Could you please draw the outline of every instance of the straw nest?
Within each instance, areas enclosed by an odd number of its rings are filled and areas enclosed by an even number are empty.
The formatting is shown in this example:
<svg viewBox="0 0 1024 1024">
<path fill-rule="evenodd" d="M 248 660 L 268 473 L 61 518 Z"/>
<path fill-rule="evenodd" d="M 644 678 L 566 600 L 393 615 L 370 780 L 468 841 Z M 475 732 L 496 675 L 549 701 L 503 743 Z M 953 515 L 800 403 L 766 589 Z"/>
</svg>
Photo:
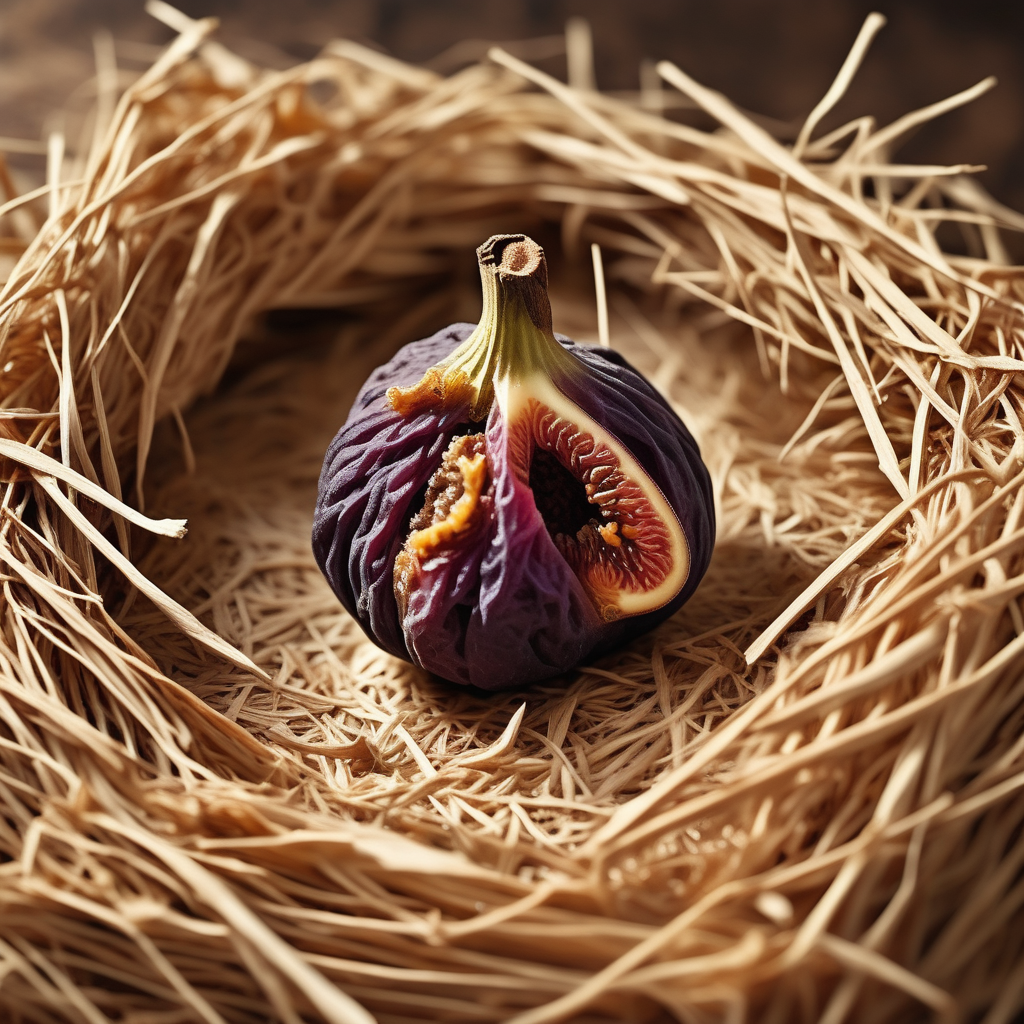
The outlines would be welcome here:
<svg viewBox="0 0 1024 1024">
<path fill-rule="evenodd" d="M 102 45 L 91 142 L 72 160 L 52 136 L 46 187 L 18 197 L 4 171 L 2 335 L 2 637 L 0 641 L 0 997 L 4 1020 L 40 1022 L 473 1021 L 1010 1021 L 1024 1000 L 1024 612 L 1024 277 L 1008 262 L 999 233 L 1023 223 L 973 185 L 966 167 L 900 166 L 889 157 L 905 133 L 992 83 L 878 129 L 865 117 L 822 136 L 815 127 L 844 91 L 881 19 L 870 17 L 834 85 L 792 145 L 782 145 L 725 99 L 666 64 L 637 97 L 612 98 L 587 88 L 584 32 L 569 33 L 570 87 L 499 50 L 446 78 L 342 41 L 286 73 L 257 70 L 209 39 L 213 26 L 152 6 L 181 36 L 127 89 Z M 307 538 L 320 456 L 362 378 L 402 343 L 478 310 L 471 252 L 491 232 L 525 229 L 546 241 L 554 272 L 556 328 L 593 340 L 597 309 L 609 311 L 608 336 L 674 400 L 700 440 L 715 482 L 721 531 L 712 569 L 689 606 L 651 637 L 551 685 L 490 697 L 446 686 L 376 651 L 337 605 L 313 564 Z M 264 310 L 315 306 L 350 309 L 329 344 L 256 325 Z M 662 115 L 684 98 L 721 125 L 705 132 Z M 589 244 L 604 264 L 608 307 L 594 301 Z M 961 230 L 973 255 L 948 255 L 940 241 Z"/>
</svg>

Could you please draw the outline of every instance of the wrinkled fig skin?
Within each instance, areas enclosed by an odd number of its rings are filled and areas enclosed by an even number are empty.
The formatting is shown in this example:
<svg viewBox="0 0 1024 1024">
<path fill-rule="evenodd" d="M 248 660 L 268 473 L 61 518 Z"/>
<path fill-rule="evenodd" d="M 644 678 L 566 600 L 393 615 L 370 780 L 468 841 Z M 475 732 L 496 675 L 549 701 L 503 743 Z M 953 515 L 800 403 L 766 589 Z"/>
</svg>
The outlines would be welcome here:
<svg viewBox="0 0 1024 1024">
<path fill-rule="evenodd" d="M 346 609 L 358 620 L 369 637 L 388 652 L 406 660 L 413 660 L 403 635 L 393 585 L 393 564 L 404 540 L 413 509 L 409 506 L 433 473 L 450 441 L 465 421 L 465 410 L 425 414 L 410 420 L 395 412 L 384 398 L 389 387 L 415 384 L 427 369 L 449 354 L 472 331 L 472 325 L 456 324 L 428 338 L 405 346 L 391 361 L 375 370 L 360 390 L 346 422 L 328 448 L 320 477 L 313 529 L 313 552 L 326 578 Z"/>
<path fill-rule="evenodd" d="M 492 406 L 486 425 L 494 503 L 487 521 L 468 538 L 458 538 L 453 558 L 427 558 L 402 622 L 393 587 L 394 564 L 426 486 L 454 435 L 483 431 L 483 425 L 469 426 L 468 406 L 402 416 L 384 398 L 389 387 L 413 385 L 471 334 L 475 325 L 457 324 L 402 349 L 389 363 L 374 372 L 360 392 L 347 421 L 328 449 L 320 481 L 313 533 L 314 554 L 333 590 L 374 641 L 385 650 L 452 681 L 493 690 L 525 685 L 566 671 L 645 632 L 677 610 L 692 593 L 706 570 L 715 538 L 711 484 L 694 439 L 655 389 L 615 351 L 576 344 L 559 335 L 557 341 L 587 366 L 588 374 L 558 380 L 558 389 L 616 437 L 646 470 L 679 518 L 689 548 L 690 570 L 682 589 L 665 605 L 647 613 L 603 622 L 584 589 L 554 545 L 527 487 L 504 465 L 503 420 Z"/>
</svg>

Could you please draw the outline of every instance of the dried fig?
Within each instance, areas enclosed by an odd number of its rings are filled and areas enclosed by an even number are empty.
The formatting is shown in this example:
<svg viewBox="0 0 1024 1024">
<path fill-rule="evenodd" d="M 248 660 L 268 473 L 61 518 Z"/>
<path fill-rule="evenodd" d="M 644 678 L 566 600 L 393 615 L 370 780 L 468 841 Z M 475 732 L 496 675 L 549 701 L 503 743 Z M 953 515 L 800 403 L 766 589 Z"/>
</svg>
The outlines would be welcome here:
<svg viewBox="0 0 1024 1024">
<path fill-rule="evenodd" d="M 715 535 L 710 480 L 692 436 L 656 390 L 615 351 L 579 345 L 552 333 L 544 251 L 524 235 L 493 236 L 478 251 L 484 299 L 479 325 L 457 324 L 407 346 L 370 376 L 324 458 L 312 537 L 315 556 L 337 596 L 379 646 L 448 680 L 493 689 L 524 685 L 558 674 L 651 628 L 678 608 L 692 593 L 707 567 Z"/>
</svg>

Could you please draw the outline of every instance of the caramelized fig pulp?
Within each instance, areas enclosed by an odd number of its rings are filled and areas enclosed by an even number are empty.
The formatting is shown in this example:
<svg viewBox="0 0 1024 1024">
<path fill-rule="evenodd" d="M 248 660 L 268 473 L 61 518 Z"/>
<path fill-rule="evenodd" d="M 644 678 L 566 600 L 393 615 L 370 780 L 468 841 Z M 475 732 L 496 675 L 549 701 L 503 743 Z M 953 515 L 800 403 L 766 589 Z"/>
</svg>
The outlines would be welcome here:
<svg viewBox="0 0 1024 1024">
<path fill-rule="evenodd" d="M 451 681 L 492 689 L 526 685 L 567 670 L 647 630 L 676 610 L 692 593 L 707 567 L 715 535 L 711 485 L 694 440 L 671 408 L 642 376 L 612 350 L 579 345 L 552 333 L 543 251 L 524 235 L 493 236 L 478 251 L 485 302 L 479 325 L 457 324 L 409 346 L 370 377 L 324 459 L 313 531 L 314 555 L 340 600 L 379 646 Z"/>
</svg>

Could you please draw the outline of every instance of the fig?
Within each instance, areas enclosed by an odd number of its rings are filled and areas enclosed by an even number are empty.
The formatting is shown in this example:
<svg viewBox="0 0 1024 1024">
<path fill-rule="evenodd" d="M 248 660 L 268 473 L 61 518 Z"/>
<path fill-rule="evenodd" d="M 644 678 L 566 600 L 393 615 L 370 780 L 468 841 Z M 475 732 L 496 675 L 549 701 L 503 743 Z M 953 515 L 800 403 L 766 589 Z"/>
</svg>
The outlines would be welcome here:
<svg viewBox="0 0 1024 1024">
<path fill-rule="evenodd" d="M 671 614 L 691 595 L 706 569 L 715 539 L 710 479 L 691 434 L 653 386 L 612 349 L 580 345 L 553 333 L 543 249 L 523 234 L 495 235 L 477 250 L 483 289 L 483 311 L 479 325 L 456 324 L 406 346 L 366 381 L 346 422 L 328 448 L 321 475 L 313 529 L 313 554 L 339 600 L 380 647 L 450 681 L 491 690 L 522 686 L 562 673 L 650 629 Z"/>
</svg>

